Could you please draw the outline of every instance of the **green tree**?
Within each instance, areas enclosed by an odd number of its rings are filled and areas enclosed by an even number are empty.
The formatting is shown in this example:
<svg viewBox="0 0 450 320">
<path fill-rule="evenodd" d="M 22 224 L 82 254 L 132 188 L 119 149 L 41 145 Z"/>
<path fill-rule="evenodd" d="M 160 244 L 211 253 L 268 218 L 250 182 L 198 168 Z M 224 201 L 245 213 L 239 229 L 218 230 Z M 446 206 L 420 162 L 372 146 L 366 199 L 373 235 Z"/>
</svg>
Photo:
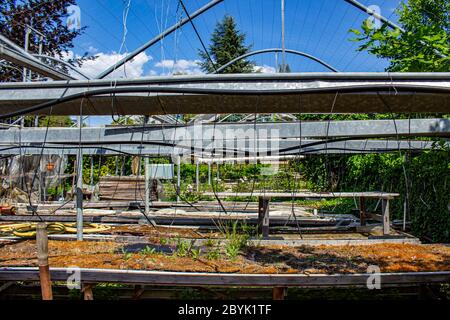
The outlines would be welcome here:
<svg viewBox="0 0 450 320">
<path fill-rule="evenodd" d="M 66 9 L 71 5 L 76 5 L 76 0 L 53 0 L 55 1 L 41 0 L 18 1 L 12 0 L 2 0 L 0 3 L 0 33 L 16 43 L 16 44 L 24 48 L 25 34 L 27 25 L 44 35 L 42 42 L 42 46 L 43 54 L 53 56 L 59 56 L 63 53 L 73 48 L 73 40 L 83 32 L 84 28 L 77 30 L 69 30 L 65 24 L 65 19 L 67 15 Z M 22 70 L 9 63 L 5 62 L 0 65 L 1 81 L 22 81 Z M 38 53 L 40 40 L 40 36 L 33 31 L 29 37 L 29 51 L 33 53 Z M 72 63 L 81 63 L 84 59 L 72 60 Z M 38 77 L 34 73 L 32 77 Z"/>
<path fill-rule="evenodd" d="M 221 22 L 217 23 L 216 27 L 211 36 L 211 43 L 209 47 L 209 55 L 202 50 L 199 50 L 199 54 L 202 60 L 199 64 L 203 71 L 210 73 L 215 72 L 215 67 L 219 67 L 224 65 L 233 59 L 238 57 L 250 51 L 251 46 L 245 46 L 245 34 L 240 32 L 233 17 L 226 15 Z M 243 59 L 228 67 L 221 73 L 250 73 L 254 71 L 254 63 L 250 61 Z M 210 61 L 209 56 L 213 59 L 215 66 Z"/>
<path fill-rule="evenodd" d="M 70 31 L 65 24 L 65 19 L 67 15 L 66 9 L 71 5 L 76 5 L 76 0 L 56 0 L 52 1 L 44 0 L 16 1 L 14 0 L 0 0 L 0 33 L 21 47 L 24 47 L 25 35 L 27 25 L 44 35 L 41 40 L 39 35 L 32 31 L 29 36 L 29 52 L 34 53 L 39 53 L 39 45 L 42 40 L 42 53 L 51 56 L 60 56 L 65 52 L 73 48 L 73 40 L 82 33 L 84 29 Z M 15 65 L 6 61 L 0 62 L 0 81 L 5 82 L 15 82 L 23 80 L 23 70 Z M 38 126 L 65 126 L 73 124 L 69 117 L 38 117 Z M 25 119 L 25 125 L 33 126 L 35 123 L 35 118 L 28 115 Z M 87 57 L 87 52 L 82 58 L 68 61 L 73 64 L 81 64 Z M 67 73 L 67 68 L 59 65 L 53 67 L 58 68 Z M 31 79 L 36 80 L 39 74 L 31 73 Z"/>
<path fill-rule="evenodd" d="M 379 29 L 375 28 L 371 18 L 362 23 L 361 30 L 349 30 L 358 36 L 352 41 L 361 42 L 358 51 L 367 51 L 381 58 L 389 59 L 390 64 L 386 71 L 397 72 L 450 72 L 450 0 L 410 0 L 406 3 L 402 3 L 397 12 L 399 16 L 399 21 L 404 31 L 390 28 L 387 24 L 383 24 Z"/>
</svg>

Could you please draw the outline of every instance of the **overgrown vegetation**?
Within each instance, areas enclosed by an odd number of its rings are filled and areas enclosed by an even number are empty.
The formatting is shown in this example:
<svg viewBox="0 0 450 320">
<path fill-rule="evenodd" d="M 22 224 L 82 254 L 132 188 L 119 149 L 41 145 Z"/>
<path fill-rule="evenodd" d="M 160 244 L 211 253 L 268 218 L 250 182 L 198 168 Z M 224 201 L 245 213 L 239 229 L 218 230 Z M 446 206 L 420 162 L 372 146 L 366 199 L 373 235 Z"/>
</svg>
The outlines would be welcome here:
<svg viewBox="0 0 450 320">
<path fill-rule="evenodd" d="M 302 171 L 312 188 L 318 190 L 351 191 L 374 191 L 397 192 L 401 194 L 400 199 L 392 202 L 393 219 L 403 219 L 405 199 L 407 202 L 407 217 L 411 222 L 412 231 L 416 236 L 425 237 L 434 242 L 450 242 L 450 214 L 447 207 L 450 202 L 449 185 L 450 181 L 450 149 L 443 143 L 435 143 L 433 149 L 416 154 L 405 153 L 356 155 L 343 157 L 319 156 L 308 158 L 301 165 Z M 375 203 L 371 203 L 371 208 L 375 207 Z"/>
</svg>

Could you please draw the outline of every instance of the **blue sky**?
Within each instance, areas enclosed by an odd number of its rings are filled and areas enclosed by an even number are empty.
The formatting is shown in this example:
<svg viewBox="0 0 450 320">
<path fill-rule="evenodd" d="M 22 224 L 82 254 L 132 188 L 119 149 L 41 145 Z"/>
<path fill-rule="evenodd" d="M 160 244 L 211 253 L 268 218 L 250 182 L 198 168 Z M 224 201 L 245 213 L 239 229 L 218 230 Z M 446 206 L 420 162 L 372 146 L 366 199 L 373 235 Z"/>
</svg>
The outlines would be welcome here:
<svg viewBox="0 0 450 320">
<path fill-rule="evenodd" d="M 286 47 L 315 55 L 341 71 L 383 71 L 386 62 L 364 53 L 356 53 L 357 44 L 348 40 L 351 36 L 347 31 L 351 28 L 358 28 L 367 15 L 341 0 L 286 0 Z M 280 0 L 227 0 L 194 20 L 204 42 L 208 43 L 210 35 L 217 21 L 227 14 L 234 16 L 240 29 L 247 35 L 247 43 L 252 45 L 253 49 L 281 47 L 281 11 Z M 92 54 L 109 54 L 118 53 L 121 45 L 124 30 L 122 20 L 123 10 L 128 0 L 77 0 L 81 11 L 81 21 L 83 26 L 87 26 L 86 33 L 75 41 L 74 54 L 88 52 Z M 128 34 L 122 52 L 131 51 L 166 28 L 185 16 L 181 8 L 177 8 L 178 0 L 131 0 L 131 8 L 128 15 L 127 24 Z M 181 61 L 174 68 L 196 72 L 194 61 L 198 59 L 197 50 L 201 45 L 189 23 L 181 30 L 168 37 L 161 43 L 146 51 L 146 58 L 141 61 L 142 70 L 137 71 L 144 76 L 170 73 L 176 61 Z M 300 57 L 288 55 L 287 59 L 293 72 L 327 71 L 324 67 Z M 359 0 L 366 5 L 378 5 L 383 15 L 395 21 L 396 17 L 393 11 L 399 4 L 400 0 Z M 276 55 L 271 53 L 252 58 L 258 66 L 276 67 Z M 186 6 L 191 13 L 205 4 L 210 0 L 184 0 Z"/>
<path fill-rule="evenodd" d="M 123 19 L 124 9 L 128 0 L 78 0 L 77 3 L 81 10 L 81 25 L 87 27 L 85 33 L 76 39 L 73 54 L 80 55 L 87 53 L 99 56 L 95 61 L 86 63 L 82 70 L 93 77 L 129 52 L 138 47 L 185 16 L 182 8 L 178 6 L 178 0 L 132 0 L 126 24 L 128 32 L 123 46 L 121 47 L 124 32 Z M 384 70 L 387 62 L 365 53 L 355 51 L 358 45 L 348 40 L 353 36 L 347 30 L 358 27 L 369 16 L 341 0 L 286 0 L 286 48 L 302 51 L 316 56 L 341 71 L 350 72 L 368 71 L 375 72 Z M 254 50 L 281 47 L 281 0 L 226 0 L 193 21 L 196 26 L 204 42 L 208 44 L 211 33 L 217 23 L 226 13 L 235 17 L 239 29 L 247 35 L 246 41 Z M 126 66 L 126 72 L 119 70 L 117 76 L 131 78 L 136 77 L 165 75 L 177 71 L 194 74 L 200 72 L 196 63 L 201 45 L 191 25 L 188 24 L 148 50 Z M 298 56 L 287 55 L 287 60 L 293 72 L 319 72 L 329 71 L 317 63 Z M 359 0 L 367 6 L 378 5 L 382 15 L 396 21 L 395 9 L 402 0 Z M 251 58 L 265 72 L 272 72 L 276 69 L 277 57 L 273 52 Z M 208 0 L 183 0 L 190 14 L 210 1 Z M 91 125 L 109 123 L 110 117 L 93 117 L 90 121 Z"/>
</svg>

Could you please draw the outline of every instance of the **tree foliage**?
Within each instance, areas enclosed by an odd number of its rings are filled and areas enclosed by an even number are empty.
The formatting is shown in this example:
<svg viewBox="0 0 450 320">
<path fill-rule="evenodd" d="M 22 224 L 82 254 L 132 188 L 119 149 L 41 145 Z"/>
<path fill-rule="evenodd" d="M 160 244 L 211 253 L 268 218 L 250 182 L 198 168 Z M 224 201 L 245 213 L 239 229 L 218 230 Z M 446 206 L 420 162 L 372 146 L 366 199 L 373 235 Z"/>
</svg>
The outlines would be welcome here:
<svg viewBox="0 0 450 320">
<path fill-rule="evenodd" d="M 387 24 L 383 24 L 381 28 L 376 29 L 371 19 L 364 21 L 360 30 L 351 30 L 357 37 L 351 40 L 361 42 L 358 51 L 367 51 L 381 58 L 389 59 L 390 65 L 387 70 L 393 72 L 450 72 L 450 0 L 410 0 L 406 3 L 402 3 L 401 8 L 397 10 L 399 21 L 404 31 L 390 28 Z"/>
<path fill-rule="evenodd" d="M 223 20 L 217 23 L 216 27 L 211 36 L 211 43 L 209 47 L 209 55 L 205 52 L 203 50 L 199 50 L 199 54 L 202 60 L 199 64 L 202 70 L 208 73 L 211 73 L 215 71 L 215 67 L 219 67 L 224 65 L 233 59 L 238 57 L 250 51 L 251 46 L 245 46 L 245 34 L 239 31 L 236 23 L 233 17 L 226 15 Z M 247 60 L 243 59 L 228 67 L 221 73 L 250 73 L 254 71 L 254 63 Z M 211 57 L 214 62 L 215 66 L 210 61 L 209 56 Z"/>
<path fill-rule="evenodd" d="M 29 44 L 28 51 L 37 54 L 39 51 L 39 46 L 42 40 L 42 54 L 52 56 L 61 56 L 73 47 L 73 40 L 82 33 L 84 29 L 77 30 L 73 31 L 69 30 L 65 24 L 66 12 L 67 7 L 77 4 L 75 0 L 56 0 L 52 1 L 44 0 L 33 0 L 20 2 L 13 0 L 0 0 L 0 33 L 21 47 L 24 47 L 26 29 L 28 25 L 43 35 L 41 40 L 41 36 L 33 31 L 29 36 Z M 23 69 L 11 63 L 5 61 L 0 64 L 0 81 L 5 82 L 14 82 L 23 80 Z M 37 122 L 38 126 L 68 126 L 72 124 L 70 117 L 64 116 L 50 116 L 52 117 L 40 116 Z M 25 126 L 34 126 L 36 118 L 29 116 L 25 117 Z M 87 52 L 82 58 L 70 60 L 69 63 L 76 64 L 81 64 L 83 60 L 88 59 Z M 54 68 L 59 68 L 66 73 L 68 71 L 65 67 L 53 65 Z M 31 80 L 38 78 L 37 74 L 31 73 Z"/>
<path fill-rule="evenodd" d="M 83 29 L 72 31 L 67 28 L 64 18 L 67 17 L 66 9 L 68 6 L 77 4 L 75 0 L 32 0 L 26 1 L 0 0 L 0 33 L 16 43 L 19 47 L 24 47 L 26 26 L 27 24 L 44 35 L 43 40 L 43 54 L 53 56 L 60 56 L 65 52 L 73 48 L 73 42 L 75 38 L 83 32 Z M 5 62 L 0 65 L 1 81 L 22 81 L 22 69 Z M 29 51 L 33 53 L 38 53 L 39 49 L 40 36 L 33 32 L 29 35 Z"/>
</svg>

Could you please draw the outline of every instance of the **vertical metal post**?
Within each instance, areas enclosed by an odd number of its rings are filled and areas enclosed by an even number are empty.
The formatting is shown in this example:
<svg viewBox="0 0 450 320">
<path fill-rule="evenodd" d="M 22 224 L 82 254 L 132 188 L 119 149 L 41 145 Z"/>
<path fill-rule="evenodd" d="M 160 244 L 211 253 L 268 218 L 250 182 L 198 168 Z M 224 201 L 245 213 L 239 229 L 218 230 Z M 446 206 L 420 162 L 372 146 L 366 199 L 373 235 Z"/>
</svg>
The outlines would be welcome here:
<svg viewBox="0 0 450 320">
<path fill-rule="evenodd" d="M 83 185 L 83 153 L 81 148 L 79 147 L 77 157 L 77 177 L 76 192 L 77 226 L 77 240 L 82 242 L 83 238 L 83 189 L 82 191 Z M 82 130 L 82 116 L 78 116 L 78 126 L 79 130 Z"/>
<path fill-rule="evenodd" d="M 94 182 L 93 184 L 94 172 L 94 159 L 92 155 L 90 158 L 90 185 L 93 186 Z"/>
<path fill-rule="evenodd" d="M 177 202 L 181 201 L 180 200 L 179 193 L 180 195 L 181 179 L 181 158 L 179 154 L 177 157 Z"/>
<path fill-rule="evenodd" d="M 43 38 L 42 34 L 39 38 L 39 47 L 38 51 L 40 56 L 42 55 L 43 51 Z M 41 76 L 39 75 L 37 76 L 38 80 L 41 80 Z M 38 118 L 38 116 L 35 117 Z M 36 126 L 37 128 L 37 125 Z"/>
<path fill-rule="evenodd" d="M 145 183 L 145 200 L 144 198 L 145 204 L 145 211 L 144 211 L 146 215 L 149 214 L 150 210 L 150 178 L 149 165 L 149 161 L 148 157 L 145 157 L 144 159 Z"/>
<path fill-rule="evenodd" d="M 211 164 L 212 163 L 208 162 L 208 184 L 211 185 Z"/>
<path fill-rule="evenodd" d="M 199 192 L 199 162 L 197 158 L 196 161 L 196 191 Z"/>
<path fill-rule="evenodd" d="M 43 197 L 42 178 L 42 167 L 40 164 L 39 170 L 38 185 L 39 183 L 38 192 L 38 202 L 42 202 L 43 201 Z"/>
<path fill-rule="evenodd" d="M 25 26 L 25 30 L 24 49 L 27 53 L 28 52 L 29 44 L 29 36 L 31 32 L 30 28 L 27 26 Z M 27 74 L 28 70 L 24 67 L 23 70 L 23 82 L 27 82 Z M 20 120 L 20 126 L 23 127 L 24 127 L 25 123 L 25 116 L 22 116 Z"/>
<path fill-rule="evenodd" d="M 219 182 L 220 178 L 220 166 L 218 161 L 217 164 L 217 174 L 216 172 L 217 176 L 217 182 Z"/>
<path fill-rule="evenodd" d="M 28 52 L 29 44 L 29 36 L 31 32 L 30 28 L 27 25 L 25 28 L 25 32 L 24 49 L 27 53 Z M 23 82 L 26 82 L 27 80 L 27 73 L 28 71 L 25 66 L 23 69 Z"/>
<path fill-rule="evenodd" d="M 286 66 L 285 53 L 285 0 L 281 0 L 281 12 L 282 30 L 282 63 L 283 73 L 284 71 Z"/>
</svg>

